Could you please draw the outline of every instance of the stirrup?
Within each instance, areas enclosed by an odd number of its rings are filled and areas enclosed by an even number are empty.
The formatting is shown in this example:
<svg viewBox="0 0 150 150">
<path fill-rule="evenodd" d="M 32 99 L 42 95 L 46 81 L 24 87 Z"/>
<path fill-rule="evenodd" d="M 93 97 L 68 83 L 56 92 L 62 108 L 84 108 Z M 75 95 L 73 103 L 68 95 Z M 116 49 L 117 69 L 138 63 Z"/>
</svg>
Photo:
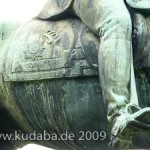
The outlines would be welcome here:
<svg viewBox="0 0 150 150">
<path fill-rule="evenodd" d="M 125 109 L 125 113 L 127 120 L 127 126 L 132 126 L 130 127 L 134 129 L 134 130 L 145 131 L 150 130 L 150 107 L 147 107 L 142 109 L 139 107 L 135 105 L 129 103 L 129 105 L 128 103 Z M 135 109 L 137 109 L 137 111 L 133 113 L 132 112 L 132 106 Z"/>
<path fill-rule="evenodd" d="M 127 145 L 127 147 L 131 145 L 132 143 L 132 138 L 137 132 L 142 131 L 150 131 L 150 108 L 144 108 L 142 109 L 139 107 L 130 103 L 126 105 L 125 111 L 122 115 L 118 116 L 118 117 L 114 123 L 113 128 L 112 126 L 111 136 L 111 140 L 109 144 L 110 147 L 113 147 L 117 141 L 118 141 Z M 133 114 L 133 109 L 136 109 L 134 113 Z"/>
<path fill-rule="evenodd" d="M 125 132 L 123 131 L 127 128 L 132 129 L 132 131 L 145 131 L 150 130 L 150 109 L 149 107 L 141 109 L 142 108 L 138 107 L 135 105 L 129 103 L 129 104 L 126 105 L 125 112 L 119 116 L 118 117 L 115 122 L 113 127 L 112 128 L 112 133 L 115 137 L 118 133 Z M 136 112 L 133 113 L 132 110 L 132 108 L 136 109 Z"/>
</svg>

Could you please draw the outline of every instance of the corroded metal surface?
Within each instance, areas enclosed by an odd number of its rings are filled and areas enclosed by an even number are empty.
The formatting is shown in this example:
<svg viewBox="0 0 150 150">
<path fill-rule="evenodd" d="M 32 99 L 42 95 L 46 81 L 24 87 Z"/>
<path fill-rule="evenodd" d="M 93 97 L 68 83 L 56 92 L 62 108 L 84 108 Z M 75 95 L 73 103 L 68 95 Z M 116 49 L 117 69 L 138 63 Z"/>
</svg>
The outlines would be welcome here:
<svg viewBox="0 0 150 150">
<path fill-rule="evenodd" d="M 109 137 L 109 129 L 99 84 L 97 69 L 97 60 L 95 56 L 97 55 L 99 44 L 97 37 L 92 34 L 87 27 L 78 20 L 68 20 L 53 22 L 45 22 L 38 20 L 33 20 L 26 24 L 17 31 L 8 47 L 8 53 L 4 55 L 3 60 L 4 65 L 1 69 L 3 78 L 1 80 L 1 91 L 3 100 L 2 102 L 16 120 L 27 133 L 32 133 L 33 130 L 42 134 L 45 130 L 49 133 L 55 133 L 60 136 L 61 134 L 66 132 L 75 134 L 75 141 L 45 141 L 43 144 L 50 147 L 62 149 L 92 149 L 94 144 L 94 149 L 97 150 L 101 147 L 106 150 Z M 86 132 L 88 131 L 92 133 L 95 131 L 99 133 L 103 131 L 107 134 L 105 140 L 78 140 L 81 135 L 80 131 Z"/>
<path fill-rule="evenodd" d="M 78 20 L 69 20 L 59 21 L 47 21 L 33 20 L 27 23 L 18 30 L 14 36 L 9 46 L 1 52 L 0 81 L 0 91 L 1 101 L 21 127 L 27 132 L 30 133 L 35 130 L 40 133 L 44 131 L 57 133 L 59 136 L 67 130 L 67 132 L 76 134 L 76 139 L 73 141 L 50 141 L 41 144 L 51 147 L 62 149 L 82 149 L 97 150 L 101 147 L 103 149 L 107 149 L 109 134 L 110 133 L 108 123 L 106 117 L 106 112 L 98 77 L 97 68 L 98 60 L 97 55 L 99 47 L 99 38 L 94 34 Z M 150 106 L 149 100 L 150 96 L 149 73 L 148 71 L 149 67 L 149 19 L 147 16 L 146 20 L 147 28 L 147 32 L 145 32 L 143 27 L 133 30 L 136 36 L 141 35 L 135 41 L 140 41 L 145 33 L 147 38 L 143 39 L 146 44 L 142 47 L 137 45 L 139 53 L 141 48 L 142 59 L 136 64 L 137 75 L 136 73 L 136 81 L 141 107 Z M 105 131 L 107 134 L 107 138 L 103 141 L 96 141 L 92 140 L 88 141 L 79 141 L 80 131 L 89 132 L 98 131 L 98 132 Z M 135 146 L 138 145 L 139 137 L 137 137 L 135 141 Z M 140 56 L 135 54 L 134 56 L 138 57 Z M 146 67 L 147 72 L 144 71 Z M 147 144 L 149 146 L 148 141 Z"/>
<path fill-rule="evenodd" d="M 98 53 L 99 44 L 98 40 L 92 33 L 88 32 L 88 29 L 79 21 L 68 20 L 64 21 L 50 22 L 45 22 L 38 20 L 33 20 L 22 27 L 15 35 L 8 49 L 8 53 L 6 59 L 5 71 L 4 76 L 5 81 L 20 81 L 35 80 L 57 78 L 86 76 L 97 75 L 97 70 L 92 68 L 93 67 L 89 63 L 85 57 L 86 51 L 88 51 L 88 58 L 92 58 L 97 64 L 96 53 L 96 50 Z M 95 53 L 92 57 L 90 53 Z"/>
</svg>

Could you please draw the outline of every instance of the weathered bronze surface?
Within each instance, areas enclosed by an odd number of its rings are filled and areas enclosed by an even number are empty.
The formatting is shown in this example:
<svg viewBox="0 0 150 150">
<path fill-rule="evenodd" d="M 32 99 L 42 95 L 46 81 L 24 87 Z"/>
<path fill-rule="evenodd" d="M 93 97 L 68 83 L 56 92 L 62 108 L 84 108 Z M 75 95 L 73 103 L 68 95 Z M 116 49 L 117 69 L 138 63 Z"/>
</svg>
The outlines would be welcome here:
<svg viewBox="0 0 150 150">
<path fill-rule="evenodd" d="M 145 0 L 141 1 L 137 1 L 137 11 L 129 7 L 133 22 L 133 28 L 131 28 L 131 21 L 129 13 L 123 0 L 117 0 L 118 5 L 113 5 L 114 1 L 111 2 L 107 0 L 80 1 L 76 0 L 74 2 L 70 0 L 60 1 L 49 0 L 38 17 L 23 25 L 13 34 L 18 25 L 14 23 L 14 28 L 10 29 L 11 24 L 5 26 L 5 30 L 1 24 L 1 29 L 0 74 L 0 93 L 2 106 L 15 121 L 13 128 L 10 125 L 11 131 L 18 130 L 25 133 L 31 133 L 34 131 L 41 133 L 46 130 L 49 133 L 55 133 L 59 135 L 66 132 L 75 134 L 75 140 L 61 141 L 34 141 L 46 146 L 62 150 L 72 150 L 76 149 L 87 150 L 109 149 L 108 144 L 111 138 L 111 146 L 117 149 L 127 149 L 132 144 L 131 148 L 150 148 L 148 131 L 150 130 L 150 124 L 149 119 L 150 111 L 149 92 L 150 88 L 149 83 L 149 73 L 150 25 L 150 18 L 147 14 L 148 8 L 143 8 L 149 2 Z M 99 132 L 104 131 L 107 135 L 105 140 L 87 140 L 79 141 L 80 131 L 87 132 L 87 131 L 94 132 L 95 131 Z M 18 146 L 25 143 L 22 141 L 11 141 Z M 138 11 L 138 5 L 142 6 L 141 10 L 147 13 Z M 134 81 L 133 65 L 134 60 L 135 76 Z M 134 82 L 136 80 L 137 92 L 137 96 Z M 131 5 L 135 1 L 126 1 Z M 14 35 L 11 39 L 8 35 Z M 133 59 L 132 56 L 132 45 L 133 47 Z M 75 16 L 80 18 L 79 20 Z"/>
</svg>

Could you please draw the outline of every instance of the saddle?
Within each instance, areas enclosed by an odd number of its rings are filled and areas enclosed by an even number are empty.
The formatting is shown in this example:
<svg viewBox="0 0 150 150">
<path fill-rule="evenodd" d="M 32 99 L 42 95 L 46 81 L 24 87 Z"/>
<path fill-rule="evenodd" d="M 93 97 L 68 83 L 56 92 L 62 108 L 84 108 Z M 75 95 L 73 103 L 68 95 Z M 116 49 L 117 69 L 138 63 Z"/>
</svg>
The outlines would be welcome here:
<svg viewBox="0 0 150 150">
<path fill-rule="evenodd" d="M 27 23 L 23 26 L 16 32 L 8 49 L 8 53 L 6 59 L 6 61 L 4 77 L 6 81 L 10 81 L 35 80 L 53 78 L 72 77 L 85 76 L 98 75 L 97 67 L 98 61 L 98 52 L 100 43 L 99 42 L 99 38 L 92 34 L 90 30 L 79 20 L 73 19 L 68 20 L 60 21 L 51 21 L 47 22 L 40 20 L 33 20 Z M 140 14 L 136 13 L 134 14 L 133 33 L 133 48 L 134 60 L 137 69 L 149 68 L 150 66 L 148 60 L 150 60 L 145 58 L 149 56 L 145 54 L 149 52 L 148 51 L 150 46 L 146 45 L 148 39 L 147 36 L 149 30 L 145 18 Z M 142 59 L 144 55 L 144 61 Z"/>
<path fill-rule="evenodd" d="M 147 11 L 149 11 L 150 9 L 150 1 L 148 0 L 126 0 L 126 1 L 129 5 L 130 6 L 136 9 Z"/>
</svg>

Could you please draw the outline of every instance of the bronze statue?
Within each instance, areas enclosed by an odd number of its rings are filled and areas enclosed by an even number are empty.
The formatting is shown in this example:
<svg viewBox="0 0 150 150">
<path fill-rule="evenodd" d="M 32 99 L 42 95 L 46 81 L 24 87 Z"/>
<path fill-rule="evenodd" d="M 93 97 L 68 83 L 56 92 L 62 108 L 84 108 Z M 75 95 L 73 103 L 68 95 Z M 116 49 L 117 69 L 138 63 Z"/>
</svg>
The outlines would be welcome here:
<svg viewBox="0 0 150 150">
<path fill-rule="evenodd" d="M 150 5 L 149 0 L 66 0 L 48 0 L 45 6 L 37 18 L 34 18 L 16 30 L 19 25 L 13 22 L 1 22 L 0 25 L 0 106 L 0 133 L 13 133 L 17 130 L 20 133 L 29 134 L 35 132 L 42 134 L 45 133 L 55 133 L 58 137 L 65 133 L 74 134 L 75 139 L 65 141 L 60 139 L 54 140 L 34 141 L 37 143 L 55 149 L 70 150 L 90 150 L 109 149 L 111 147 L 115 149 L 127 149 L 133 142 L 133 148 L 149 148 L 150 144 L 149 139 L 149 135 L 145 135 L 150 129 L 150 124 L 149 120 L 150 112 L 150 88 L 149 84 L 150 52 L 149 53 L 150 45 L 150 20 L 149 11 Z M 28 141 L 11 141 L 17 148 L 32 141 Z M 85 135 L 90 134 L 92 139 L 81 138 L 81 132 Z M 3 141 L 0 141 L 0 149 L 4 147 Z M 146 142 L 140 142 L 145 138 Z M 134 69 L 136 75 L 134 79 Z M 109 125 L 112 127 L 110 132 Z M 111 132 L 111 141 L 109 134 Z M 133 61 L 135 68 L 133 69 Z M 97 140 L 95 139 L 95 133 Z"/>
<path fill-rule="evenodd" d="M 141 11 L 150 11 L 150 2 L 147 0 L 136 1 L 130 0 L 90 0 L 48 0 L 45 6 L 41 12 L 38 17 L 44 20 L 56 20 L 68 17 L 79 17 L 86 26 L 95 34 L 99 37 L 100 41 L 100 46 L 98 56 L 98 67 L 99 71 L 100 83 L 102 90 L 103 96 L 107 109 L 107 117 L 109 121 L 112 126 L 111 139 L 110 145 L 114 147 L 119 140 L 124 140 L 125 143 L 120 142 L 125 149 L 124 143 L 127 147 L 131 144 L 132 136 L 139 130 L 144 128 L 149 129 L 149 124 L 148 119 L 141 120 L 146 116 L 150 115 L 150 108 L 145 108 L 141 109 L 138 104 L 138 100 L 136 91 L 134 75 L 133 69 L 132 50 L 132 41 L 131 37 L 132 33 L 132 24 L 130 14 L 126 6 L 129 5 L 132 7 Z M 136 125 L 136 128 L 132 127 Z M 135 111 L 132 110 L 135 109 Z"/>
</svg>

